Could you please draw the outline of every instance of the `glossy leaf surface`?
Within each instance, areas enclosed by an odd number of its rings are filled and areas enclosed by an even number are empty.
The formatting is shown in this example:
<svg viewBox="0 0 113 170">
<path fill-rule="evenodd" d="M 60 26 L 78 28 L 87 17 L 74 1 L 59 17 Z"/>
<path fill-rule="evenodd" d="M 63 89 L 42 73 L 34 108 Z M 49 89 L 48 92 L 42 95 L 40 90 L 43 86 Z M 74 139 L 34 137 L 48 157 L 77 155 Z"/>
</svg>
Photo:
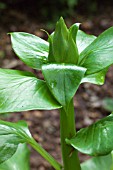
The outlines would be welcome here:
<svg viewBox="0 0 113 170">
<path fill-rule="evenodd" d="M 44 81 L 38 79 L 32 74 L 28 72 L 19 71 L 13 70 L 4 69 L 0 69 L 0 113 L 11 112 L 16 112 L 29 110 L 40 109 L 52 109 L 59 108 L 60 106 L 51 94 L 47 86 Z"/>
<path fill-rule="evenodd" d="M 66 140 L 68 144 L 72 145 L 74 148 L 85 154 L 86 154 L 94 156 L 100 156 L 106 155 L 112 151 L 113 149 L 113 118 L 113 114 L 112 114 L 107 117 L 102 119 L 86 128 L 84 128 L 79 131 L 78 131 L 76 136 L 69 140 L 68 139 Z"/>
<path fill-rule="evenodd" d="M 78 47 L 79 54 L 93 42 L 96 38 L 96 36 L 87 34 L 84 32 L 80 30 L 78 30 L 76 39 L 77 43 L 77 47 Z M 105 76 L 108 69 L 109 68 L 105 68 L 105 69 L 96 73 L 89 75 L 85 75 L 84 78 L 83 78 L 81 83 L 85 83 L 86 82 L 95 84 L 99 85 L 103 85 L 105 80 Z"/>
<path fill-rule="evenodd" d="M 47 64 L 42 66 L 42 71 L 47 84 L 50 90 L 54 96 L 62 106 L 64 106 L 69 103 L 72 98 L 77 90 L 82 78 L 83 78 L 84 75 L 86 70 L 85 68 L 74 66 L 76 65 L 60 64 Z"/>
<path fill-rule="evenodd" d="M 32 68 L 37 69 L 41 69 L 42 64 L 47 63 L 48 59 L 49 43 L 42 39 L 34 35 L 22 32 L 14 32 L 16 33 L 11 33 L 11 38 L 12 46 L 15 52 L 20 59 L 27 65 Z"/>
<path fill-rule="evenodd" d="M 79 53 L 79 54 L 88 46 L 96 39 L 96 36 L 87 34 L 84 32 L 80 30 L 78 30 L 76 40 L 77 46 Z"/>
<path fill-rule="evenodd" d="M 31 136 L 26 123 L 24 121 L 20 121 L 17 123 L 12 123 L 0 120 L 0 163 L 1 163 L 7 160 L 13 156 L 17 149 L 19 144 L 22 143 L 24 143 L 30 139 L 31 139 Z"/>
<path fill-rule="evenodd" d="M 112 155 L 110 154 L 106 156 L 93 157 L 95 158 L 90 159 L 87 161 L 81 164 L 81 166 L 82 170 L 102 170 L 100 169 L 105 170 L 113 170 L 113 164 Z"/>
<path fill-rule="evenodd" d="M 113 64 L 113 27 L 111 27 L 101 34 L 99 34 L 101 35 L 92 42 L 94 43 L 92 43 L 83 51 L 82 52 L 80 56 L 79 65 L 84 67 L 87 68 L 87 72 L 85 73 L 90 74 L 92 74 L 100 71 L 104 69 L 112 64 Z"/>
<path fill-rule="evenodd" d="M 0 170 L 30 170 L 29 163 L 29 150 L 27 146 L 25 145 L 27 144 L 19 144 L 18 148 L 15 154 L 9 159 L 0 165 Z"/>
<path fill-rule="evenodd" d="M 81 83 L 85 83 L 86 82 L 95 84 L 99 85 L 103 85 L 105 81 L 105 76 L 108 69 L 109 68 L 105 68 L 105 69 L 99 72 L 89 75 L 85 75 L 81 82 Z"/>
</svg>

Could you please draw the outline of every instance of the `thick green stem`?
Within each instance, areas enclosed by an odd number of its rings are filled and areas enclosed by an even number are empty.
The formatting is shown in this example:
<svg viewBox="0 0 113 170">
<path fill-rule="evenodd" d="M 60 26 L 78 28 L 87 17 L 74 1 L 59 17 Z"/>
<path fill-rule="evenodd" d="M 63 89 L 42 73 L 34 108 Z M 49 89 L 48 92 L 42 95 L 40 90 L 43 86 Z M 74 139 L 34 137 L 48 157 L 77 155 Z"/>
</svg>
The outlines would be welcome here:
<svg viewBox="0 0 113 170">
<path fill-rule="evenodd" d="M 38 153 L 50 163 L 50 165 L 54 167 L 55 169 L 56 170 L 62 170 L 62 165 L 55 160 L 47 151 L 46 153 L 46 149 L 45 151 L 33 138 L 29 143 Z"/>
<path fill-rule="evenodd" d="M 75 119 L 74 110 L 73 101 L 71 101 L 67 110 L 65 109 L 67 108 L 64 108 L 60 109 L 60 128 L 61 140 L 62 154 L 64 166 L 64 170 L 81 170 L 80 164 L 77 151 L 70 146 L 66 144 L 65 140 L 66 138 L 70 139 L 71 138 L 76 134 L 75 127 Z"/>
</svg>

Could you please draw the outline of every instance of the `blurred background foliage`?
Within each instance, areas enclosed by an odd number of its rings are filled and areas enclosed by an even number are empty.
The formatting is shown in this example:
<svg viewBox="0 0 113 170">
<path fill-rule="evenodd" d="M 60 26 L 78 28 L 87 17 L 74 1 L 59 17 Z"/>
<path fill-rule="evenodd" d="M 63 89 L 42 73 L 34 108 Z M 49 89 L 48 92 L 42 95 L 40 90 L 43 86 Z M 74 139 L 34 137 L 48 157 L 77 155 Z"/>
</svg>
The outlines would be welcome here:
<svg viewBox="0 0 113 170">
<path fill-rule="evenodd" d="M 0 12 L 8 8 L 15 8 L 15 7 L 25 12 L 32 8 L 32 13 L 29 13 L 30 15 L 34 17 L 35 16 L 42 16 L 41 19 L 43 19 L 45 21 L 47 19 L 53 20 L 51 21 L 56 22 L 60 16 L 66 17 L 73 16 L 77 10 L 78 10 L 84 13 L 95 13 L 100 7 L 113 4 L 113 1 L 111 0 L 106 1 L 106 0 L 101 1 L 101 0 L 81 0 L 55 0 L 57 1 L 51 0 L 15 0 L 5 0 L 5 3 L 4 0 L 1 0 L 0 3 Z"/>
</svg>

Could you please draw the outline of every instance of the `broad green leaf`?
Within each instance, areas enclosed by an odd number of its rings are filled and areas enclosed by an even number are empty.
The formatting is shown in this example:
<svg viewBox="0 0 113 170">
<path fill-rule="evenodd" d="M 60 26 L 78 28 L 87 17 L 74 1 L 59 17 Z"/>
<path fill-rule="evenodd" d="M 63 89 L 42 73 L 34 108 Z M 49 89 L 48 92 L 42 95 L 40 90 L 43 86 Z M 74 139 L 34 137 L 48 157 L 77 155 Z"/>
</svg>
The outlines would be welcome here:
<svg viewBox="0 0 113 170">
<path fill-rule="evenodd" d="M 11 158 L 4 162 L 5 163 L 0 164 L 0 170 L 30 170 L 29 163 L 29 154 L 30 156 L 29 152 L 30 153 L 28 148 L 26 144 L 19 144 L 18 148 L 16 152 Z"/>
<path fill-rule="evenodd" d="M 20 59 L 27 65 L 32 68 L 37 69 L 41 69 L 42 64 L 47 63 L 48 59 L 49 43 L 42 39 L 34 35 L 22 32 L 13 32 L 15 33 L 11 33 L 11 38 L 12 46 L 15 52 Z"/>
<path fill-rule="evenodd" d="M 77 45 L 79 53 L 80 53 L 88 46 L 96 39 L 96 36 L 90 35 L 87 34 L 80 30 L 78 30 L 76 39 L 77 43 Z M 96 73 L 89 75 L 85 75 L 81 82 L 82 83 L 86 82 L 95 84 L 99 85 L 103 85 L 105 80 L 105 76 L 108 69 L 109 68 L 105 68 L 105 69 Z"/>
<path fill-rule="evenodd" d="M 50 90 L 59 103 L 63 106 L 64 106 L 69 103 L 72 98 L 77 90 L 82 78 L 83 78 L 84 75 L 86 70 L 85 68 L 74 66 L 76 65 L 69 64 L 71 65 L 65 64 L 47 64 L 42 66 L 42 72 L 46 81 L 47 84 Z"/>
<path fill-rule="evenodd" d="M 106 156 L 102 156 L 94 157 L 83 163 L 81 165 L 82 170 L 102 170 L 100 169 L 105 170 L 113 170 L 113 164 L 112 155 L 110 154 Z"/>
<path fill-rule="evenodd" d="M 81 83 L 82 83 L 86 82 L 95 84 L 99 85 L 103 85 L 105 80 L 105 76 L 108 69 L 109 68 L 106 68 L 101 71 L 90 75 L 85 75 L 82 80 Z"/>
<path fill-rule="evenodd" d="M 103 105 L 104 109 L 106 109 L 108 111 L 113 112 L 113 98 L 105 98 L 103 101 Z"/>
<path fill-rule="evenodd" d="M 76 37 L 73 39 L 73 32 L 75 32 L 75 24 L 72 29 L 71 27 L 70 30 L 68 30 L 62 17 L 61 17 L 59 21 L 57 22 L 56 27 L 54 34 L 50 37 L 50 41 L 49 39 L 50 45 L 49 58 L 50 58 L 52 62 L 61 63 L 67 63 L 76 64 L 78 60 L 79 54 L 78 55 L 78 50 L 76 44 L 74 40 Z M 51 58 L 53 57 L 54 59 Z"/>
<path fill-rule="evenodd" d="M 76 136 L 71 139 L 70 140 L 66 139 L 66 142 L 72 146 L 76 149 L 83 153 L 94 156 L 101 156 L 109 154 L 113 149 L 113 134 L 113 114 L 112 114 L 107 117 L 100 120 L 86 128 L 84 128 L 77 132 Z"/>
<path fill-rule="evenodd" d="M 36 78 L 34 75 L 28 72 L 19 71 L 15 70 L 4 69 L 0 69 L 0 113 L 12 112 L 16 112 L 30 110 L 41 109 L 45 109 L 49 110 L 57 108 L 61 107 L 60 106 L 51 94 L 45 82 Z"/>
<path fill-rule="evenodd" d="M 27 126 L 27 125 L 24 121 L 20 121 L 16 123 L 13 123 L 0 120 L 0 163 L 1 163 L 7 160 L 13 156 L 17 149 L 19 144 L 22 143 L 24 143 L 28 141 L 32 138 Z"/>
<path fill-rule="evenodd" d="M 100 71 L 104 69 L 112 64 L 113 64 L 113 27 L 112 27 L 108 29 L 104 32 L 97 38 L 83 51 L 82 52 L 80 56 L 80 59 L 78 64 L 83 67 L 87 68 L 87 72 L 86 73 L 87 75 L 95 73 Z"/>
<path fill-rule="evenodd" d="M 79 53 L 79 54 L 88 46 L 96 39 L 96 36 L 87 34 L 84 32 L 80 30 L 78 30 L 76 40 L 77 45 Z"/>
</svg>

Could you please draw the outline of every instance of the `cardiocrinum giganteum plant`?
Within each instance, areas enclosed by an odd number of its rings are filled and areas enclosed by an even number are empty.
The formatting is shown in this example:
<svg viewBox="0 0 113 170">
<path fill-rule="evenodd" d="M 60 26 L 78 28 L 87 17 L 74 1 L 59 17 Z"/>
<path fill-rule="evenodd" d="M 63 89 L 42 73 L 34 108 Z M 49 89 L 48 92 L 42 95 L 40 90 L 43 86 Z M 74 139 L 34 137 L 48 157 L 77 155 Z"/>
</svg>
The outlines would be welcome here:
<svg viewBox="0 0 113 170">
<path fill-rule="evenodd" d="M 83 31 L 79 30 L 79 24 L 74 24 L 68 29 L 62 17 L 56 24 L 55 30 L 48 38 L 48 42 L 34 35 L 22 32 L 18 32 L 10 33 L 12 45 L 13 49 L 17 55 L 25 64 L 34 69 L 41 70 L 45 80 L 41 80 L 32 73 L 28 72 L 8 69 L 0 69 L 0 113 L 15 112 L 19 112 L 29 110 L 46 110 L 59 109 L 60 119 L 60 134 L 61 138 L 62 164 L 56 160 L 34 140 L 28 129 L 28 127 L 25 121 L 20 121 L 16 123 L 13 123 L 0 120 L 0 169 L 5 170 L 14 170 L 15 168 L 21 170 L 29 170 L 29 152 L 26 146 L 26 143 L 31 145 L 39 154 L 49 162 L 54 169 L 59 170 L 112 170 L 113 168 L 112 158 L 113 142 L 113 115 L 111 114 L 86 128 L 84 128 L 77 132 L 75 126 L 75 119 L 73 102 L 73 98 L 80 84 L 87 82 L 99 85 L 103 85 L 104 81 L 105 75 L 109 67 L 113 62 L 113 27 L 108 29 L 97 37 L 85 34 Z M 78 151 L 92 156 L 94 157 L 80 165 L 78 155 Z"/>
</svg>

